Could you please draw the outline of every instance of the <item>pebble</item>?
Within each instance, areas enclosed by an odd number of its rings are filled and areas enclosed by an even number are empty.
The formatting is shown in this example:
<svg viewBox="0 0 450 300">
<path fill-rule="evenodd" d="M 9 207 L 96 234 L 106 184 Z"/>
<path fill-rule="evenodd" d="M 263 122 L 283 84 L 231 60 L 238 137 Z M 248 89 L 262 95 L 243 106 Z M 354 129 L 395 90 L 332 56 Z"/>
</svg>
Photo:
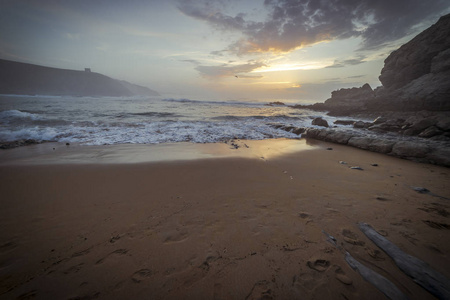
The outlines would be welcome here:
<svg viewBox="0 0 450 300">
<path fill-rule="evenodd" d="M 340 164 L 347 164 L 347 162 L 343 161 L 339 161 Z"/>
<path fill-rule="evenodd" d="M 379 165 L 377 163 L 373 163 L 373 164 L 370 165 L 376 167 Z"/>
<path fill-rule="evenodd" d="M 423 187 L 413 187 L 413 191 L 414 190 L 419 193 L 426 193 L 430 192 L 429 190 Z"/>
<path fill-rule="evenodd" d="M 364 169 L 358 166 L 352 166 L 354 167 L 350 167 L 350 169 L 357 170 L 362 170 Z"/>
<path fill-rule="evenodd" d="M 325 150 L 333 150 L 333 148 L 329 147 Z"/>
</svg>

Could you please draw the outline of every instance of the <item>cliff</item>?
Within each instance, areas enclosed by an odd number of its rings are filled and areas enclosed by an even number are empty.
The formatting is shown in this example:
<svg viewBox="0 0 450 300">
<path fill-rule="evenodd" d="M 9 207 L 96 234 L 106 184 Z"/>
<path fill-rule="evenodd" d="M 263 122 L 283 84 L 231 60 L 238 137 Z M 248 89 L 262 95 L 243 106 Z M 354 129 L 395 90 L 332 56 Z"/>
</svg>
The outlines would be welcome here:
<svg viewBox="0 0 450 300">
<path fill-rule="evenodd" d="M 450 13 L 440 18 L 438 22 L 415 37 L 410 41 L 391 53 L 385 60 L 384 66 L 379 77 L 382 86 L 374 90 L 367 84 L 359 88 L 343 89 L 333 92 L 332 97 L 323 103 L 319 103 L 309 106 L 301 106 L 301 108 L 308 108 L 316 110 L 329 111 L 329 115 L 345 115 L 357 113 L 365 113 L 385 111 L 419 111 L 423 110 L 434 111 L 450 111 Z"/>
<path fill-rule="evenodd" d="M 386 109 L 406 110 L 426 110 L 437 111 L 450 110 L 450 14 L 441 17 L 439 21 L 424 31 L 392 53 L 386 58 L 384 67 L 379 78 L 383 86 L 377 93 L 378 102 Z"/>
<path fill-rule="evenodd" d="M 61 69 L 4 60 L 0 60 L 0 94 L 60 95 L 83 96 L 130 96 L 137 95 L 156 96 L 160 94 L 148 88 L 117 80 L 98 73 L 92 72 Z"/>
</svg>

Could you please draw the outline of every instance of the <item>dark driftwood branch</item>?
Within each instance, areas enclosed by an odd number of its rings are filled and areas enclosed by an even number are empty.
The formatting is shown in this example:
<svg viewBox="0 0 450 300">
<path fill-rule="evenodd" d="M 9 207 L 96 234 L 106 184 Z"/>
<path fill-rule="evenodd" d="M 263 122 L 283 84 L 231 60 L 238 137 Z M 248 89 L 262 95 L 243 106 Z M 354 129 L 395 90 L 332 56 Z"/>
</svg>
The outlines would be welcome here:
<svg viewBox="0 0 450 300">
<path fill-rule="evenodd" d="M 334 245 L 335 247 L 343 253 L 345 253 L 345 259 L 352 269 L 358 271 L 363 278 L 374 286 L 390 299 L 398 300 L 405 300 L 409 298 L 401 291 L 397 288 L 398 287 L 386 278 L 369 268 L 365 266 L 359 262 L 340 246 L 337 243 L 336 238 L 332 236 L 323 230 L 322 231 L 327 237 L 327 241 Z"/>
<path fill-rule="evenodd" d="M 360 223 L 359 227 L 362 232 L 379 247 L 391 257 L 402 271 L 413 279 L 417 283 L 434 295 L 440 299 L 450 299 L 450 282 L 448 278 L 433 269 L 427 264 L 421 260 L 405 253 L 392 243 L 373 229 L 371 226 L 365 223 Z"/>
</svg>

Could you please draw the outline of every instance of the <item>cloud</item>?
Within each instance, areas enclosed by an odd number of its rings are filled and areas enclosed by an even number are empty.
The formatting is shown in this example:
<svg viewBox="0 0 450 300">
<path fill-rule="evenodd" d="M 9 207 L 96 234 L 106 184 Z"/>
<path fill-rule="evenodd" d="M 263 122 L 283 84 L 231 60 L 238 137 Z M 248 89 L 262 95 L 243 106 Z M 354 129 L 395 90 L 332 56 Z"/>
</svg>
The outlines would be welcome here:
<svg viewBox="0 0 450 300">
<path fill-rule="evenodd" d="M 357 75 L 353 76 L 346 77 L 350 79 L 361 78 L 365 77 L 367 75 Z"/>
<path fill-rule="evenodd" d="M 184 59 L 179 61 L 183 62 L 187 62 L 195 65 L 200 65 L 200 62 L 198 60 L 192 59 Z"/>
<path fill-rule="evenodd" d="M 181 12 L 189 16 L 206 22 L 216 29 L 226 31 L 235 31 L 241 33 L 243 37 L 230 45 L 227 50 L 236 54 L 244 54 L 262 52 L 287 52 L 320 42 L 357 37 L 362 39 L 361 50 L 371 50 L 383 47 L 390 43 L 413 33 L 422 22 L 428 22 L 435 19 L 446 11 L 450 11 L 450 5 L 448 0 L 432 0 L 428 1 L 418 0 L 359 0 L 335 0 L 331 1 L 311 0 L 264 0 L 264 7 L 267 14 L 265 21 L 261 22 L 247 20 L 247 15 L 241 12 L 233 16 L 225 14 L 218 4 L 220 0 L 192 1 L 184 0 L 179 3 L 178 8 Z"/>
<path fill-rule="evenodd" d="M 350 65 L 356 65 L 361 64 L 365 62 L 366 56 L 362 55 L 359 56 L 355 58 L 352 58 L 344 60 L 335 60 L 333 64 L 328 66 L 325 67 L 327 68 L 339 68 L 344 67 Z"/>
<path fill-rule="evenodd" d="M 210 66 L 200 65 L 195 68 L 201 75 L 206 78 L 213 79 L 224 77 L 232 77 L 237 76 L 243 78 L 262 78 L 262 75 L 249 75 L 245 74 L 263 66 L 267 66 L 261 62 L 250 62 L 245 64 L 235 65 L 224 64 L 219 66 Z"/>
</svg>

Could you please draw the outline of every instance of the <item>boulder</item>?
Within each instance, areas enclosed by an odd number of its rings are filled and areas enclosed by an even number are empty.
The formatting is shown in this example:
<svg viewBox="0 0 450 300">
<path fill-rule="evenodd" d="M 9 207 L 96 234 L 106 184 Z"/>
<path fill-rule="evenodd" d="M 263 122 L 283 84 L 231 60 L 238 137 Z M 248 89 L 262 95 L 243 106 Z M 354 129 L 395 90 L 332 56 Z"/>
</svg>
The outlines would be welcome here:
<svg viewBox="0 0 450 300">
<path fill-rule="evenodd" d="M 356 121 L 358 122 L 354 122 L 353 126 L 355 127 L 353 128 L 367 128 L 372 124 L 367 122 L 361 121 Z"/>
<path fill-rule="evenodd" d="M 428 138 L 430 138 L 441 134 L 444 133 L 435 126 L 430 126 L 419 134 L 419 137 Z"/>
<path fill-rule="evenodd" d="M 353 120 L 336 120 L 335 122 L 334 120 L 334 124 L 339 125 L 352 125 L 356 122 Z"/>
<path fill-rule="evenodd" d="M 424 158 L 430 151 L 431 150 L 429 146 L 423 143 L 416 142 L 410 141 L 399 141 L 394 144 L 392 150 L 391 154 L 397 156 L 401 157 Z"/>
<path fill-rule="evenodd" d="M 364 137 L 353 137 L 348 140 L 348 145 L 362 149 L 369 150 L 370 146 L 369 145 L 371 144 L 373 140 L 372 138 Z"/>
<path fill-rule="evenodd" d="M 313 125 L 325 127 L 329 127 L 328 122 L 322 118 L 320 117 L 313 119 L 312 124 Z"/>
<path fill-rule="evenodd" d="M 450 148 L 449 148 L 441 147 L 443 148 L 436 149 L 430 153 L 427 157 L 430 163 L 438 164 L 443 166 L 450 167 Z"/>
<path fill-rule="evenodd" d="M 374 139 L 369 145 L 369 150 L 375 152 L 382 153 L 386 154 L 391 152 L 394 144 L 395 144 L 395 142 L 391 140 L 379 139 Z"/>
<path fill-rule="evenodd" d="M 440 118 L 436 124 L 436 127 L 444 131 L 450 131 L 450 116 L 446 117 L 444 117 Z"/>
</svg>

